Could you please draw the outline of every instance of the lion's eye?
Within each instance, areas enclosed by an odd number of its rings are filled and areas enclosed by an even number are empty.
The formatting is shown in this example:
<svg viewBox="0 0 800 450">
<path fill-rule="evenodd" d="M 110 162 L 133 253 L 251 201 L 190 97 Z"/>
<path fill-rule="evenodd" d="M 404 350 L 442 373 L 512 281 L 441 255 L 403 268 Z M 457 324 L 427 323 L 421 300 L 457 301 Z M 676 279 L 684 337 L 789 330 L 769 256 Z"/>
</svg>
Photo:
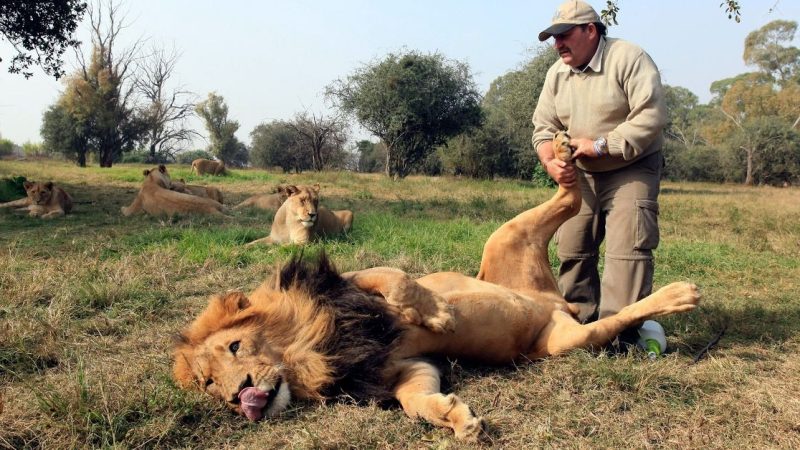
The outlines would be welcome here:
<svg viewBox="0 0 800 450">
<path fill-rule="evenodd" d="M 240 346 L 240 341 L 236 341 L 232 343 L 231 343 L 229 347 L 230 351 L 235 355 L 237 352 Z"/>
</svg>

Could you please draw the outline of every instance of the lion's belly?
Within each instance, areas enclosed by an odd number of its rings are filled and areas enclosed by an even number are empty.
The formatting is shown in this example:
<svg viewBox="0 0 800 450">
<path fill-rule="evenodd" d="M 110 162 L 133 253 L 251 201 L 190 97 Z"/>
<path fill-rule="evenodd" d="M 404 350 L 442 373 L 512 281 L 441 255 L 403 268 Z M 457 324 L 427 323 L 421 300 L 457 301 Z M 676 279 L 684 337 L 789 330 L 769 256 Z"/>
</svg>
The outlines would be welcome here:
<svg viewBox="0 0 800 450">
<path fill-rule="evenodd" d="M 493 285 L 487 289 L 474 289 L 479 286 L 469 282 L 470 289 L 462 291 L 452 290 L 438 293 L 454 306 L 456 329 L 453 333 L 438 334 L 420 327 L 411 328 L 404 339 L 403 352 L 408 356 L 427 354 L 435 354 L 452 357 L 459 357 L 492 364 L 503 364 L 511 362 L 530 351 L 543 328 L 549 323 L 554 307 L 550 302 L 541 302 L 523 296 L 501 287 Z"/>
</svg>

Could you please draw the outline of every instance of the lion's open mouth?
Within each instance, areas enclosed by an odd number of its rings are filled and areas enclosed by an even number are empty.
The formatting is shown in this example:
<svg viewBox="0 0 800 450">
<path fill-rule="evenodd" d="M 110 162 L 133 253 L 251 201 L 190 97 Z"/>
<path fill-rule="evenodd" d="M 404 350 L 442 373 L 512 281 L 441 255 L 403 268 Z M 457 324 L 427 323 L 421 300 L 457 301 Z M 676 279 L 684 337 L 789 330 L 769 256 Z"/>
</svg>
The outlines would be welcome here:
<svg viewBox="0 0 800 450">
<path fill-rule="evenodd" d="M 257 421 L 261 419 L 272 404 L 277 396 L 282 384 L 282 378 L 279 378 L 273 388 L 266 392 L 256 387 L 248 387 L 239 392 L 238 398 L 241 400 L 241 408 L 247 418 L 252 421 Z"/>
</svg>

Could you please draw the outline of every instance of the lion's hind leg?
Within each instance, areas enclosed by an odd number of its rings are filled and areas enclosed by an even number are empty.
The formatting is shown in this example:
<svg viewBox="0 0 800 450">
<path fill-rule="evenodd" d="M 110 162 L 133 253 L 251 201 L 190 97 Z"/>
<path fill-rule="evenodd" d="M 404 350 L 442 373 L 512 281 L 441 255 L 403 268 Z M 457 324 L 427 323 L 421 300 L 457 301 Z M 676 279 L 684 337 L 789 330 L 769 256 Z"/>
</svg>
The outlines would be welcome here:
<svg viewBox="0 0 800 450">
<path fill-rule="evenodd" d="M 256 202 L 256 201 L 255 197 L 249 197 L 243 201 L 233 207 L 232 210 L 238 210 L 247 207 L 254 206 Z"/>
<path fill-rule="evenodd" d="M 387 267 L 378 267 L 355 272 L 349 272 L 341 275 L 357 286 L 360 290 L 384 297 L 387 303 L 397 308 L 400 316 L 405 322 L 416 325 L 421 325 L 437 333 L 450 332 L 455 331 L 455 320 L 451 306 L 444 298 L 432 291 L 422 286 L 401 270 Z"/>
<path fill-rule="evenodd" d="M 22 209 L 26 209 L 31 204 L 29 197 L 23 197 L 23 198 L 16 200 L 3 203 L 0 203 L 0 208 L 4 208 L 23 207 Z"/>
<path fill-rule="evenodd" d="M 466 441 L 477 441 L 486 427 L 483 418 L 475 416 L 469 407 L 454 394 L 444 395 L 440 392 L 440 375 L 438 370 L 428 362 L 413 359 L 399 362 L 397 366 L 398 371 L 397 380 L 394 389 L 394 395 L 400 403 L 405 413 L 410 417 L 419 417 L 437 426 L 450 428 L 454 431 L 456 438 Z"/>
<path fill-rule="evenodd" d="M 650 318 L 694 310 L 702 297 L 696 285 L 683 282 L 677 282 L 666 286 L 641 300 L 624 308 L 617 314 L 586 324 L 580 324 L 569 314 L 558 310 L 553 313 L 551 322 L 541 333 L 534 350 L 528 357 L 537 358 L 557 354 L 577 348 L 601 347 L 607 344 L 627 328 L 638 325 Z"/>
</svg>

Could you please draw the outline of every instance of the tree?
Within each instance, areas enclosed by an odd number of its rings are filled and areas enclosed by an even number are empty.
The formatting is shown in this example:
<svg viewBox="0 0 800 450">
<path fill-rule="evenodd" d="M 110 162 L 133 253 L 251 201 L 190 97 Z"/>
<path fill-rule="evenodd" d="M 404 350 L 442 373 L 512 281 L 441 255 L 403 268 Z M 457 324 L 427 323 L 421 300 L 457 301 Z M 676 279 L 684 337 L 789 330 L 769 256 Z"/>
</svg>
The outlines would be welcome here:
<svg viewBox="0 0 800 450">
<path fill-rule="evenodd" d="M 513 147 L 509 144 L 510 136 L 499 127 L 486 123 L 482 127 L 471 130 L 449 140 L 446 146 L 440 149 L 441 158 L 445 170 L 456 175 L 464 175 L 474 178 L 481 178 L 490 179 L 497 175 L 514 175 L 514 169 Z"/>
<path fill-rule="evenodd" d="M 274 121 L 260 124 L 250 133 L 251 141 L 251 148 L 250 152 L 251 160 L 254 166 L 264 168 L 279 166 L 287 173 L 293 170 L 297 173 L 312 168 L 310 150 L 301 144 L 295 127 L 284 121 Z"/>
<path fill-rule="evenodd" d="M 249 160 L 247 149 L 236 137 L 235 133 L 240 126 L 238 121 L 228 119 L 228 107 L 223 97 L 211 91 L 205 100 L 196 105 L 195 112 L 204 120 L 210 141 L 209 152 L 222 161 L 229 165 L 236 166 L 244 166 Z"/>
<path fill-rule="evenodd" d="M 365 173 L 380 172 L 386 167 L 386 153 L 385 148 L 381 142 L 377 143 L 366 140 L 361 140 L 356 143 L 355 150 L 358 156 L 357 171 Z"/>
<path fill-rule="evenodd" d="M 747 123 L 761 117 L 773 115 L 770 108 L 771 98 L 775 96 L 774 88 L 769 78 L 757 73 L 740 75 L 733 80 L 723 80 L 717 85 L 725 87 L 718 90 L 724 93 L 719 105 L 719 110 L 728 120 L 734 131 L 738 132 L 737 140 L 738 147 L 745 153 L 745 184 L 750 185 L 754 184 L 753 171 L 758 149 L 756 137 L 759 133 L 756 125 L 751 125 Z M 726 133 L 728 138 L 734 133 Z"/>
<path fill-rule="evenodd" d="M 715 95 L 711 102 L 725 119 L 715 127 L 710 127 L 709 139 L 716 143 L 725 143 L 743 152 L 744 182 L 749 185 L 772 178 L 758 172 L 760 168 L 775 167 L 767 163 L 776 153 L 773 148 L 763 148 L 765 144 L 775 145 L 779 141 L 784 146 L 792 146 L 782 136 L 791 141 L 793 135 L 775 131 L 775 127 L 781 128 L 783 124 L 795 130 L 800 122 L 800 87 L 797 82 L 799 50 L 793 47 L 782 47 L 779 43 L 793 39 L 797 23 L 785 21 L 774 21 L 751 33 L 746 38 L 744 57 L 748 64 L 757 66 L 761 70 L 714 82 L 710 88 Z M 789 158 L 794 153 L 788 152 Z"/>
<path fill-rule="evenodd" d="M 86 1 L 73 0 L 34 1 L 26 0 L 4 0 L 0 5 L 0 35 L 11 44 L 16 52 L 8 69 L 8 73 L 21 73 L 26 79 L 34 74 L 29 70 L 32 65 L 39 65 L 47 74 L 59 79 L 64 73 L 61 68 L 63 64 L 62 57 L 67 48 L 79 46 L 80 42 L 72 37 L 87 7 Z"/>
<path fill-rule="evenodd" d="M 178 59 L 177 52 L 166 53 L 163 49 L 153 48 L 151 56 L 141 63 L 135 83 L 136 90 L 146 102 L 140 113 L 145 128 L 144 139 L 149 151 L 148 162 L 162 162 L 166 159 L 173 159 L 176 153 L 191 144 L 193 137 L 201 135 L 187 126 L 187 121 L 194 113 L 195 105 L 191 98 L 194 94 L 179 88 L 171 89 L 168 85 Z"/>
<path fill-rule="evenodd" d="M 105 8 L 101 4 L 97 9 L 89 7 L 92 47 L 88 62 L 82 52 L 78 51 L 79 69 L 67 78 L 65 91 L 58 102 L 73 118 L 75 122 L 83 124 L 84 135 L 88 147 L 98 154 L 98 159 L 101 167 L 110 167 L 121 157 L 122 153 L 132 150 L 141 137 L 144 126 L 142 120 L 136 115 L 133 84 L 130 71 L 139 52 L 140 41 L 135 42 L 130 48 L 119 49 L 117 41 L 121 32 L 126 26 L 117 6 L 110 2 Z"/>
<path fill-rule="evenodd" d="M 411 172 L 416 164 L 423 160 L 439 145 L 443 144 L 447 139 L 480 124 L 482 119 L 478 93 L 467 65 L 463 63 L 447 60 L 440 54 L 423 54 L 413 51 L 403 54 L 390 54 L 382 61 L 363 66 L 344 80 L 338 80 L 328 87 L 327 94 L 336 100 L 340 109 L 345 113 L 353 115 L 363 127 L 381 139 L 387 150 L 386 174 L 393 178 L 403 178 Z"/>
<path fill-rule="evenodd" d="M 800 48 L 783 46 L 784 43 L 789 44 L 793 41 L 797 28 L 797 22 L 784 20 L 775 20 L 765 25 L 758 30 L 749 33 L 745 40 L 745 47 L 743 57 L 745 64 L 758 67 L 759 71 L 769 75 L 781 85 L 785 85 L 791 82 L 796 83 L 800 82 Z"/>
<path fill-rule="evenodd" d="M 87 125 L 66 109 L 63 105 L 57 103 L 48 108 L 48 110 L 44 113 L 40 132 L 43 138 L 45 150 L 49 153 L 62 153 L 67 160 L 75 161 L 81 167 L 86 167 L 86 157 L 88 150 L 88 134 Z"/>
<path fill-rule="evenodd" d="M 761 116 L 745 122 L 743 129 L 732 137 L 734 143 L 740 143 L 740 148 L 747 149 L 747 165 L 749 184 L 759 184 L 782 185 L 786 183 L 797 183 L 800 179 L 800 135 L 792 128 L 788 122 L 771 117 Z"/>
<path fill-rule="evenodd" d="M 666 140 L 663 149 L 664 156 L 666 163 L 662 174 L 665 178 L 695 181 L 723 181 L 725 172 L 721 167 L 720 148 L 708 146 L 708 141 L 705 136 L 709 126 L 719 126 L 720 115 L 712 106 L 699 104 L 697 96 L 686 88 L 674 86 L 664 85 L 664 94 L 668 115 L 668 120 L 665 129 Z"/>
<path fill-rule="evenodd" d="M 318 116 L 313 113 L 303 112 L 296 115 L 294 121 L 288 123 L 294 130 L 302 146 L 307 147 L 311 156 L 311 165 L 314 170 L 320 171 L 331 165 L 341 166 L 344 154 L 344 145 L 347 140 L 347 125 L 342 116 L 339 115 L 327 118 L 322 114 Z"/>
<path fill-rule="evenodd" d="M 667 138 L 678 142 L 685 147 L 698 144 L 701 139 L 697 129 L 694 125 L 699 121 L 699 117 L 702 109 L 698 102 L 698 97 L 688 89 L 683 87 L 664 85 L 664 96 L 668 114 L 668 120 L 665 130 L 665 134 Z"/>
<path fill-rule="evenodd" d="M 533 52 L 533 56 L 518 69 L 509 72 L 493 80 L 481 103 L 487 117 L 487 123 L 505 136 L 514 159 L 514 172 L 507 174 L 529 179 L 539 161 L 530 142 L 533 131 L 532 116 L 539 98 L 547 71 L 559 58 L 557 52 L 550 46 L 540 46 Z"/>
</svg>

